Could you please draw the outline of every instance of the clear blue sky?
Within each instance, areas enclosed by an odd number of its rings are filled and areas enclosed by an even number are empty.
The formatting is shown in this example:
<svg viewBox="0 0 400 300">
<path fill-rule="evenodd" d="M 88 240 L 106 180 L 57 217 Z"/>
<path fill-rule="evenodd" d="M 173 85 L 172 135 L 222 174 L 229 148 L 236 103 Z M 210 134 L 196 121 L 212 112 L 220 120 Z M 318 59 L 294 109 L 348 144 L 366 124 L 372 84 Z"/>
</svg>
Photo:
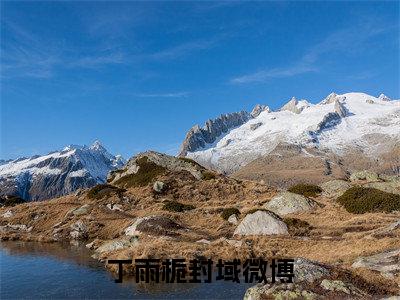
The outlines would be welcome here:
<svg viewBox="0 0 400 300">
<path fill-rule="evenodd" d="M 97 138 L 113 153 L 122 153 L 126 158 L 139 151 L 150 149 L 171 153 L 177 150 L 187 131 L 191 126 L 223 113 L 250 109 L 258 102 L 277 109 L 293 95 L 315 103 L 333 91 L 339 93 L 358 91 L 378 95 L 382 92 L 393 98 L 399 98 L 399 2 L 214 2 L 70 2 L 1 2 L 1 146 L 0 159 L 46 153 L 69 144 L 89 144 Z"/>
</svg>

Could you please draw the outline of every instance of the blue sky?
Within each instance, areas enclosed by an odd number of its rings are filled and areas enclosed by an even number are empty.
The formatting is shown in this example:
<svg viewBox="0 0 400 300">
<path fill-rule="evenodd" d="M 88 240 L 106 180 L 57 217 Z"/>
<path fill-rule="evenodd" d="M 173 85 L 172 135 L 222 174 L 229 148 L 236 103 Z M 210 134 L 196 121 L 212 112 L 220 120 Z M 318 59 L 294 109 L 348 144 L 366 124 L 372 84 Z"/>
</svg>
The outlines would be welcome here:
<svg viewBox="0 0 400 300">
<path fill-rule="evenodd" d="M 258 102 L 276 109 L 294 96 L 316 103 L 333 91 L 337 93 L 360 91 L 375 95 L 384 93 L 393 98 L 399 98 L 399 2 L 194 2 L 71 2 L 1 2 L 1 145 L 0 158 L 12 158 L 46 153 L 69 144 L 89 144 L 97 138 L 113 153 L 120 153 L 127 157 L 148 149 L 171 153 L 176 152 L 188 129 L 222 113 L 251 109 Z"/>
</svg>

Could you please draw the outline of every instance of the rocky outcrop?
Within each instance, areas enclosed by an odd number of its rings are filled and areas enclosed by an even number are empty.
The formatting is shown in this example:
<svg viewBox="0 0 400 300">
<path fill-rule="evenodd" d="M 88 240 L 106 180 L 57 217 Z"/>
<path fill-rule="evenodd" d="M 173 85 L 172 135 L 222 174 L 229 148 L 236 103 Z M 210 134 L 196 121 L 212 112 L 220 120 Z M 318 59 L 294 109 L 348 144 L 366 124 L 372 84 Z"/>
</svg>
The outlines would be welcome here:
<svg viewBox="0 0 400 300">
<path fill-rule="evenodd" d="M 255 118 L 256 117 L 260 115 L 260 113 L 264 111 L 271 112 L 271 110 L 268 106 L 264 105 L 257 104 L 253 109 L 251 113 L 250 112 L 251 117 Z"/>
<path fill-rule="evenodd" d="M 88 188 L 100 183 L 104 183 L 109 171 L 121 167 L 125 161 L 119 156 L 112 156 L 100 143 L 96 141 L 91 147 L 81 146 L 69 146 L 60 151 L 53 152 L 43 156 L 34 156 L 30 158 L 24 158 L 10 161 L 0 165 L 0 195 L 13 195 L 18 196 L 26 200 L 42 200 L 61 196 L 72 193 L 82 188 Z"/>
<path fill-rule="evenodd" d="M 373 188 L 389 193 L 395 194 L 399 194 L 400 196 L 400 183 L 394 182 L 371 182 L 366 184 L 365 183 L 364 187 L 368 187 Z"/>
<path fill-rule="evenodd" d="M 208 119 L 203 127 L 196 125 L 190 129 L 186 135 L 185 139 L 182 144 L 180 149 L 179 156 L 186 156 L 187 152 L 192 152 L 205 147 L 207 144 L 211 144 L 215 142 L 217 138 L 228 132 L 230 130 L 247 122 L 251 117 L 249 113 L 245 111 L 239 112 L 224 114 L 219 117 L 215 119 Z"/>
<path fill-rule="evenodd" d="M 400 274 L 400 249 L 395 249 L 397 250 L 382 252 L 384 253 L 380 253 L 367 257 L 360 257 L 353 263 L 352 268 L 364 268 L 380 272 L 383 275 L 387 277 L 392 277 L 396 274 Z"/>
<path fill-rule="evenodd" d="M 378 99 L 382 100 L 383 101 L 391 101 L 391 98 L 390 98 L 384 94 L 383 93 L 379 95 Z"/>
<path fill-rule="evenodd" d="M 284 235 L 288 234 L 288 228 L 286 224 L 276 215 L 269 211 L 259 210 L 253 213 L 249 213 L 240 223 L 234 231 L 234 235 L 246 236 L 247 235 Z"/>
<path fill-rule="evenodd" d="M 309 106 L 309 103 L 305 100 L 298 101 L 295 97 L 291 97 L 293 98 L 283 106 L 281 107 L 280 111 L 289 111 L 293 113 L 298 114 L 302 112 L 305 108 Z"/>
<path fill-rule="evenodd" d="M 352 173 L 350 177 L 350 181 L 364 180 L 369 181 L 378 181 L 379 179 L 379 177 L 377 173 L 371 171 L 365 170 L 361 171 L 359 171 Z"/>
<path fill-rule="evenodd" d="M 318 206 L 316 202 L 301 195 L 289 192 L 284 192 L 272 198 L 269 202 L 264 205 L 264 208 L 273 212 L 281 216 L 289 214 L 298 213 L 313 210 Z"/>
<path fill-rule="evenodd" d="M 180 172 L 184 171 L 190 173 L 194 178 L 199 179 L 203 179 L 203 174 L 204 168 L 195 162 L 186 158 L 179 158 L 172 156 L 160 153 L 153 151 L 148 151 L 139 154 L 131 158 L 122 169 L 116 170 L 109 173 L 107 180 L 110 183 L 114 183 L 126 176 L 136 174 L 141 171 L 140 168 L 146 166 L 143 166 L 143 160 L 153 163 L 156 166 L 166 171 L 176 172 Z M 162 187 L 160 182 L 154 185 L 157 185 L 156 190 Z M 150 172 L 147 169 L 146 172 Z M 164 184 L 162 188 L 165 188 Z"/>
<path fill-rule="evenodd" d="M 325 196 L 332 198 L 336 198 L 340 196 L 348 189 L 352 187 L 352 186 L 349 182 L 342 180 L 333 180 L 322 183 L 320 186 L 322 189 Z"/>
<path fill-rule="evenodd" d="M 338 95 L 335 93 L 331 93 L 323 100 L 318 104 L 326 105 L 324 104 L 329 104 L 337 102 L 342 102 L 347 98 L 344 96 Z"/>
<path fill-rule="evenodd" d="M 184 229 L 184 227 L 172 220 L 166 217 L 160 216 L 147 216 L 149 217 L 137 218 L 134 223 L 125 229 L 125 235 L 130 236 L 136 236 L 142 234 L 154 235 L 159 236 L 159 235 L 166 236 L 175 236 L 180 234 L 177 231 Z"/>
</svg>

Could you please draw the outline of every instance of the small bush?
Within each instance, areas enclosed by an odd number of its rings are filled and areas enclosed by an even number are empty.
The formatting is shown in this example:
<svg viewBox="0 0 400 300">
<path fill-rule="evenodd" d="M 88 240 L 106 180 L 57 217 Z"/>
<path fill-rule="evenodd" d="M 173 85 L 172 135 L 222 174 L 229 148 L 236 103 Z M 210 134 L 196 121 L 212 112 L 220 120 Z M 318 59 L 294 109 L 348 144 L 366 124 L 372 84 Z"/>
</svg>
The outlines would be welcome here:
<svg viewBox="0 0 400 300">
<path fill-rule="evenodd" d="M 156 177 L 165 173 L 167 168 L 162 167 L 151 161 L 146 157 L 140 157 L 136 162 L 139 167 L 137 173 L 124 176 L 118 179 L 115 184 L 124 186 L 125 187 L 141 187 L 146 186 L 153 181 Z"/>
<path fill-rule="evenodd" d="M 6 196 L 1 196 L 0 199 L 0 205 L 3 206 L 14 206 L 18 204 L 21 204 L 26 202 L 27 201 L 23 199 L 18 196 L 12 195 L 8 195 Z"/>
<path fill-rule="evenodd" d="M 302 195 L 306 197 L 315 197 L 319 195 L 322 191 L 322 190 L 319 186 L 308 184 L 298 184 L 289 188 L 288 191 L 294 193 Z"/>
<path fill-rule="evenodd" d="M 197 166 L 201 168 L 202 169 L 204 169 L 204 167 L 192 159 L 185 157 L 179 157 L 180 160 L 187 162 L 195 166 Z"/>
<path fill-rule="evenodd" d="M 203 178 L 203 180 L 209 180 L 214 179 L 216 178 L 216 174 L 213 172 L 207 170 L 202 172 Z"/>
<path fill-rule="evenodd" d="M 105 197 L 109 197 L 113 194 L 115 194 L 119 196 L 123 196 L 122 195 L 126 190 L 117 187 L 109 184 L 99 184 L 90 189 L 88 193 L 88 197 L 92 199 L 100 199 Z"/>
<path fill-rule="evenodd" d="M 240 212 L 237 208 L 229 207 L 231 208 L 227 208 L 223 209 L 221 216 L 224 220 L 228 220 L 230 216 L 235 214 L 238 215 L 240 214 Z"/>
<path fill-rule="evenodd" d="M 400 210 L 400 195 L 384 192 L 380 190 L 372 188 L 367 188 L 356 186 L 347 190 L 342 196 L 338 197 L 337 202 L 344 206 L 344 207 L 348 212 L 357 214 L 361 214 L 369 212 L 390 212 Z"/>
<path fill-rule="evenodd" d="M 293 218 L 286 218 L 282 221 L 284 221 L 288 227 L 288 230 L 291 235 L 298 236 L 305 236 L 309 234 L 309 232 L 314 228 L 307 222 L 299 219 Z"/>
<path fill-rule="evenodd" d="M 185 204 L 175 201 L 167 201 L 164 203 L 163 210 L 165 210 L 173 212 L 182 212 L 194 209 L 195 208 L 193 205 L 189 205 Z"/>
</svg>

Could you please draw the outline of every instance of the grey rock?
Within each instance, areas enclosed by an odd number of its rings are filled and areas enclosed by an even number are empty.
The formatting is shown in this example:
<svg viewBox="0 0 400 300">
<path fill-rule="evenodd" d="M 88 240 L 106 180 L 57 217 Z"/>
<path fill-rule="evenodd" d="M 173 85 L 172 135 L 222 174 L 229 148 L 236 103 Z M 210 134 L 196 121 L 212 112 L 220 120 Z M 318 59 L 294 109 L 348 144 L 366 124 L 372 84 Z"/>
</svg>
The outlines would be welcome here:
<svg viewBox="0 0 400 300">
<path fill-rule="evenodd" d="M 71 229 L 70 234 L 71 238 L 77 240 L 86 239 L 87 237 L 87 226 L 80 220 L 76 221 L 78 222 L 73 223 L 70 227 Z"/>
<path fill-rule="evenodd" d="M 133 247 L 139 244 L 139 240 L 136 238 L 133 238 L 129 239 L 121 239 L 108 241 L 100 245 L 100 246 L 94 251 L 100 254 L 105 253 L 112 252 L 118 250 L 126 249 L 132 247 Z"/>
<path fill-rule="evenodd" d="M 90 207 L 88 204 L 86 204 L 72 211 L 72 214 L 76 216 L 78 216 L 83 215 L 87 213 Z"/>
<path fill-rule="evenodd" d="M 165 187 L 165 183 L 161 181 L 155 181 L 153 185 L 153 189 L 156 193 L 160 193 L 164 191 Z"/>
<path fill-rule="evenodd" d="M 228 219 L 228 222 L 232 224 L 237 225 L 238 223 L 238 218 L 236 214 L 232 214 Z"/>
<path fill-rule="evenodd" d="M 3 226 L 0 226 L 0 232 L 7 231 L 24 231 L 28 232 L 32 231 L 33 227 L 28 227 L 27 225 L 23 224 L 7 224 Z"/>
<path fill-rule="evenodd" d="M 146 217 L 140 217 L 136 219 L 134 223 L 125 229 L 125 235 L 130 236 L 137 236 L 141 234 L 155 235 L 160 236 L 173 236 L 178 235 L 177 231 L 184 229 L 184 227 L 170 219 L 166 217 L 162 216 L 148 216 Z"/>
<path fill-rule="evenodd" d="M 250 127 L 251 130 L 255 130 L 261 126 L 262 126 L 263 123 L 261 122 L 256 122 L 258 123 L 251 124 Z"/>
<path fill-rule="evenodd" d="M 2 217 L 5 218 L 9 218 L 13 216 L 14 215 L 12 211 L 11 210 L 7 210 L 6 212 L 2 214 Z"/>
<path fill-rule="evenodd" d="M 304 289 L 301 285 L 295 284 L 278 284 L 274 285 L 270 284 L 262 285 L 263 284 L 258 284 L 250 288 L 246 292 L 244 296 L 244 300 L 254 300 L 273 299 L 277 300 L 302 299 L 310 300 L 315 299 L 320 299 L 322 295 L 319 295 L 311 291 Z"/>
<path fill-rule="evenodd" d="M 283 192 L 272 198 L 269 202 L 268 201 L 263 207 L 281 216 L 294 213 L 298 213 L 313 210 L 318 206 L 316 202 L 301 195 L 289 192 Z"/>
<path fill-rule="evenodd" d="M 205 239 L 201 239 L 201 240 L 196 241 L 196 243 L 206 244 L 210 244 L 211 242 L 209 240 Z"/>
<path fill-rule="evenodd" d="M 350 177 L 350 181 L 364 180 L 369 181 L 378 181 L 379 179 L 379 177 L 377 173 L 371 171 L 365 170 L 361 171 L 353 172 Z"/>
<path fill-rule="evenodd" d="M 110 203 L 106 205 L 107 208 L 114 211 L 121 211 L 121 212 L 123 211 L 122 206 L 117 204 L 112 204 Z"/>
<path fill-rule="evenodd" d="M 247 215 L 240 223 L 234 231 L 234 235 L 239 235 L 243 236 L 250 235 L 288 235 L 288 230 L 287 226 L 278 216 L 271 212 L 259 210 L 255 212 Z"/>
<path fill-rule="evenodd" d="M 343 180 L 330 180 L 332 181 L 325 182 L 322 184 L 320 186 L 323 191 L 324 195 L 328 197 L 336 198 L 340 196 L 347 190 L 353 186 L 348 182 Z"/>
<path fill-rule="evenodd" d="M 260 113 L 264 111 L 271 112 L 270 108 L 268 106 L 264 105 L 257 104 L 253 109 L 250 114 L 252 118 L 253 117 L 254 118 L 260 115 Z"/>
<path fill-rule="evenodd" d="M 318 262 L 302 258 L 296 258 L 294 265 L 294 282 L 307 282 L 311 283 L 323 277 L 326 277 L 330 275 L 330 272 L 328 268 L 322 264 Z"/>
<path fill-rule="evenodd" d="M 333 280 L 323 279 L 320 286 L 327 290 L 333 291 L 340 292 L 350 295 L 365 296 L 365 293 L 360 290 L 353 285 L 349 283 L 344 283 L 343 281 L 339 280 Z"/>
<path fill-rule="evenodd" d="M 364 185 L 364 187 L 368 187 L 373 188 L 389 193 L 398 194 L 400 195 L 400 183 L 394 182 L 372 182 Z"/>
<path fill-rule="evenodd" d="M 336 99 L 334 103 L 335 103 L 334 106 L 335 111 L 340 117 L 344 118 L 346 115 L 347 114 L 346 109 L 340 101 Z"/>
<path fill-rule="evenodd" d="M 387 97 L 386 95 L 382 93 L 382 94 L 379 95 L 378 99 L 379 99 L 383 101 L 391 101 L 391 98 Z"/>
<path fill-rule="evenodd" d="M 280 110 L 283 111 L 289 111 L 293 113 L 297 114 L 301 113 L 302 109 L 300 109 L 297 107 L 298 103 L 297 99 L 295 97 L 291 97 L 293 98 L 283 106 L 282 106 Z"/>
<path fill-rule="evenodd" d="M 372 99 L 368 99 L 367 98 L 366 103 L 370 104 L 374 104 L 375 103 Z"/>
<path fill-rule="evenodd" d="M 352 265 L 353 268 L 364 268 L 380 272 L 383 276 L 391 277 L 396 274 L 400 273 L 400 248 L 395 250 L 382 252 L 371 256 L 358 258 Z"/>
</svg>

